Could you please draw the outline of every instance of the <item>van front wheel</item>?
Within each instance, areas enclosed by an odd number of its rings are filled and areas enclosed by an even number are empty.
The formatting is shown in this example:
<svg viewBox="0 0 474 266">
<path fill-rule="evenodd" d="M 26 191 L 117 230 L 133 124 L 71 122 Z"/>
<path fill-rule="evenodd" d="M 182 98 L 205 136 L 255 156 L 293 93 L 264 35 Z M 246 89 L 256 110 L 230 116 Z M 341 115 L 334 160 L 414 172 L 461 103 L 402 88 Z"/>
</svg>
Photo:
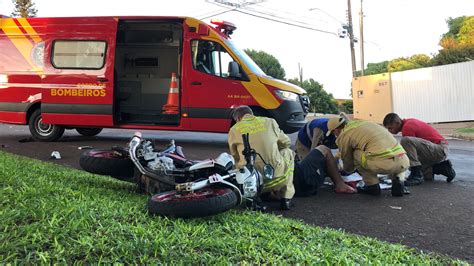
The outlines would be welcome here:
<svg viewBox="0 0 474 266">
<path fill-rule="evenodd" d="M 37 109 L 32 113 L 28 123 L 31 134 L 34 139 L 40 141 L 55 141 L 61 137 L 64 133 L 65 129 L 63 126 L 48 124 L 43 123 L 40 109 Z"/>
</svg>

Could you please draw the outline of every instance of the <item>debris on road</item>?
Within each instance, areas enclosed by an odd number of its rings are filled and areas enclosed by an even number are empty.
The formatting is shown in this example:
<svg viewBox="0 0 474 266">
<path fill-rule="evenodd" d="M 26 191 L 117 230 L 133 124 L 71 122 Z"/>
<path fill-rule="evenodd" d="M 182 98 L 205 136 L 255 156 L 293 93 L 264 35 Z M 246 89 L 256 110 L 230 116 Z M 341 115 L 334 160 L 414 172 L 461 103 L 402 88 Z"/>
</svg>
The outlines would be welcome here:
<svg viewBox="0 0 474 266">
<path fill-rule="evenodd" d="M 390 208 L 398 210 L 402 210 L 402 207 L 398 206 L 389 206 Z"/>
<path fill-rule="evenodd" d="M 61 158 L 61 156 L 59 152 L 57 151 L 53 151 L 50 157 L 52 159 L 60 160 Z"/>
<path fill-rule="evenodd" d="M 31 138 L 20 139 L 18 142 L 22 143 L 33 142 L 34 141 L 33 138 L 29 137 Z"/>
<path fill-rule="evenodd" d="M 5 144 L 1 144 L 0 147 L 2 148 L 6 148 L 9 146 Z"/>
<path fill-rule="evenodd" d="M 78 149 L 80 150 L 87 149 L 91 149 L 94 147 L 90 146 L 79 146 Z"/>
</svg>

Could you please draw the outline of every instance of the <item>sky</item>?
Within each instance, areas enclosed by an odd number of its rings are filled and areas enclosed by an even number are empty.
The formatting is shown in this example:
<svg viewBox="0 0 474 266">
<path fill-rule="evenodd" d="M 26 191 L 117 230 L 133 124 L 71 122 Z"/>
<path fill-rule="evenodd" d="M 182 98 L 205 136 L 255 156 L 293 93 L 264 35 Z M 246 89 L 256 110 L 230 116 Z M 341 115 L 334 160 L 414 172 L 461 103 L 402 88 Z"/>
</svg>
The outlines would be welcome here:
<svg viewBox="0 0 474 266">
<path fill-rule="evenodd" d="M 209 23 L 211 17 L 236 23 L 237 29 L 231 37 L 239 47 L 266 51 L 273 55 L 280 61 L 286 72 L 286 78 L 298 77 L 298 63 L 302 66 L 304 79 L 312 78 L 323 84 L 324 89 L 338 98 L 350 98 L 352 74 L 349 39 L 337 37 L 342 24 L 346 22 L 347 0 L 267 0 L 247 6 L 241 10 L 252 15 L 234 11 L 222 13 L 230 8 L 213 4 L 211 0 L 136 0 L 132 1 L 114 0 L 34 0 L 40 17 L 86 16 L 141 15 L 170 15 L 195 17 Z M 440 36 L 448 30 L 446 18 L 474 15 L 474 0 L 352 0 L 352 11 L 354 34 L 359 39 L 359 16 L 361 1 L 363 5 L 364 59 L 365 64 L 378 62 L 421 53 L 431 55 L 437 53 Z M 10 15 L 13 10 L 12 0 L 0 0 L 0 14 Z M 299 24 L 317 30 L 311 30 L 275 22 L 257 17 L 262 16 Z M 355 46 L 357 71 L 361 69 L 359 42 Z M 246 0 L 227 0 L 238 4 Z"/>
</svg>

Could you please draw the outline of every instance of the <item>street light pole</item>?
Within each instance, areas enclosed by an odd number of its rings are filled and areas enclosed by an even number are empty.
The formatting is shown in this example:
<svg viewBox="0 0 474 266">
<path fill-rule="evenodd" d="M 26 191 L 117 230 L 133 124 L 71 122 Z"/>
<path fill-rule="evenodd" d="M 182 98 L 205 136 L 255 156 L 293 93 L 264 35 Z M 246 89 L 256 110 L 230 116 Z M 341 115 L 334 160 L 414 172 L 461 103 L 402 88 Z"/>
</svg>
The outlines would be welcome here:
<svg viewBox="0 0 474 266">
<path fill-rule="evenodd" d="M 360 13 L 360 47 L 361 59 L 360 57 L 361 65 L 361 73 L 363 77 L 364 75 L 364 70 L 365 66 L 364 61 L 364 46 L 363 27 L 363 11 L 362 4 L 363 0 L 361 0 Z"/>
<path fill-rule="evenodd" d="M 351 56 L 352 70 L 352 76 L 355 77 L 356 75 L 356 65 L 354 47 L 354 41 L 353 28 L 351 10 L 351 1 L 349 0 L 347 1 L 348 5 L 348 32 L 350 43 Z"/>
</svg>

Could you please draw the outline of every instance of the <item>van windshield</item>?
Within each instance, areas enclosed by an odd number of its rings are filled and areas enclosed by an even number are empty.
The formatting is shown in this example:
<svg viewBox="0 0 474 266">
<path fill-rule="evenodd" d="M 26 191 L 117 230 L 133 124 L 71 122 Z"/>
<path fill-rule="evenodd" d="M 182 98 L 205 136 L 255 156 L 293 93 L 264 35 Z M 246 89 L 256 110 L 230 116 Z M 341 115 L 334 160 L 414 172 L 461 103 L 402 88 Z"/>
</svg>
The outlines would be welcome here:
<svg viewBox="0 0 474 266">
<path fill-rule="evenodd" d="M 267 75 L 243 50 L 236 46 L 233 42 L 229 40 L 225 40 L 226 43 L 229 48 L 237 55 L 254 74 L 262 76 L 267 76 Z"/>
</svg>

